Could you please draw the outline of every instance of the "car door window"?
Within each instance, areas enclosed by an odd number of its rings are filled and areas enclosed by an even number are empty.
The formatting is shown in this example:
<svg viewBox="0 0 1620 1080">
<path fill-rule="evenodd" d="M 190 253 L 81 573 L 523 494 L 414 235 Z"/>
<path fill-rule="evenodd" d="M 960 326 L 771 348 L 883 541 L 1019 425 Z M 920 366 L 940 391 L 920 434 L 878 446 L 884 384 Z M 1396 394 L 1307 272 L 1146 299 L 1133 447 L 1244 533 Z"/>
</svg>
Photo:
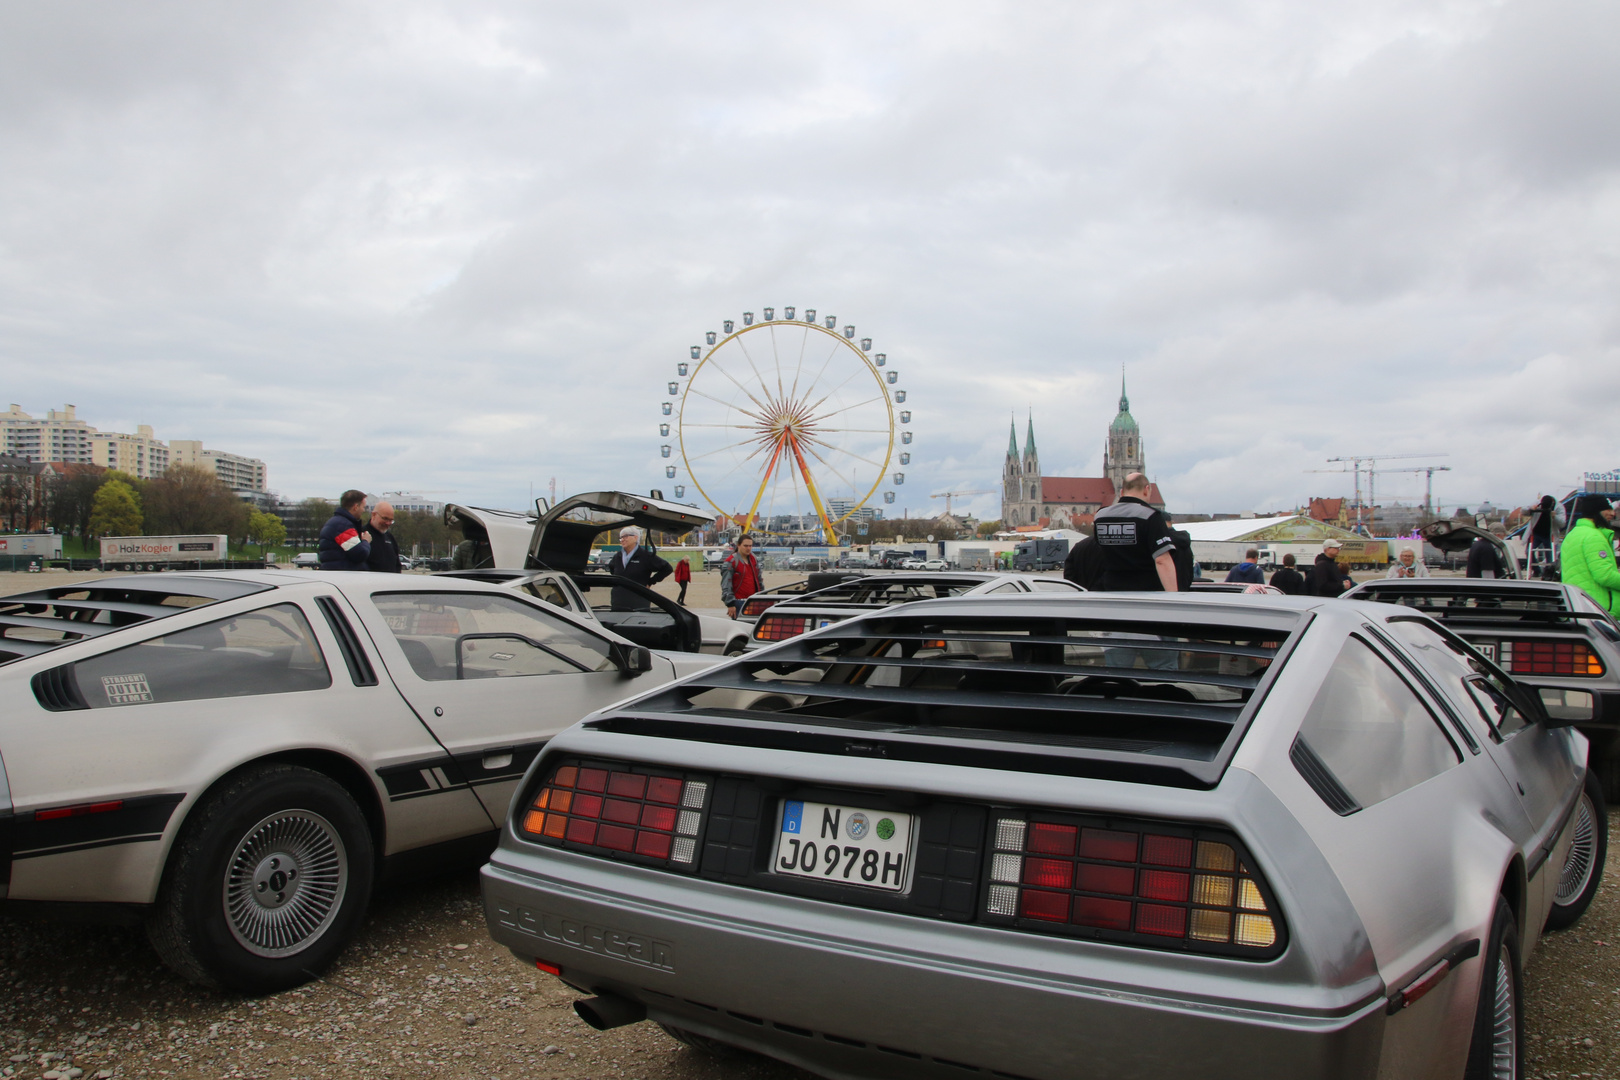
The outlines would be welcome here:
<svg viewBox="0 0 1620 1080">
<path fill-rule="evenodd" d="M 428 593 L 377 594 L 372 599 L 418 677 L 428 682 L 530 676 L 607 670 L 613 666 L 608 642 L 524 601 L 504 596 Z"/>
<path fill-rule="evenodd" d="M 319 690 L 331 686 L 331 677 L 310 625 L 297 604 L 280 604 L 164 635 L 78 662 L 72 669 L 83 700 L 92 708 Z"/>
<path fill-rule="evenodd" d="M 521 586 L 522 590 L 535 597 L 555 606 L 567 609 L 571 607 L 569 598 L 560 587 L 554 581 L 541 579 L 527 582 Z"/>
<path fill-rule="evenodd" d="M 1037 579 L 1030 583 L 1033 591 L 1059 592 L 1071 594 L 1081 591 L 1070 582 L 1050 579 Z"/>
<path fill-rule="evenodd" d="M 1360 807 L 1371 806 L 1439 774 L 1463 760 L 1438 721 L 1395 669 L 1359 638 L 1352 636 L 1345 642 L 1301 725 L 1300 736 Z"/>
<path fill-rule="evenodd" d="M 1386 625 L 1406 643 L 1415 657 L 1464 703 L 1471 703 L 1496 735 L 1503 740 L 1528 726 L 1528 719 L 1516 705 L 1501 678 L 1459 641 L 1444 631 L 1414 619 L 1392 619 Z"/>
</svg>

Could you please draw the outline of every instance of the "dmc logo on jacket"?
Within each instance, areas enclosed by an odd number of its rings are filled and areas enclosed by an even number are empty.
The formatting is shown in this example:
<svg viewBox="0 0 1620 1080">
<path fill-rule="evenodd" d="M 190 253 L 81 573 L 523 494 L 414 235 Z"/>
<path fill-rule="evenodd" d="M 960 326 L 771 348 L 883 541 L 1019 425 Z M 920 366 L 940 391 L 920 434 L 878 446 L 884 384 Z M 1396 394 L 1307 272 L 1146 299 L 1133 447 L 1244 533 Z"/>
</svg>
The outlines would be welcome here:
<svg viewBox="0 0 1620 1080">
<path fill-rule="evenodd" d="M 1096 521 L 1095 526 L 1095 539 L 1100 544 L 1108 546 L 1134 546 L 1137 542 L 1137 523 L 1133 520 L 1113 522 Z"/>
</svg>

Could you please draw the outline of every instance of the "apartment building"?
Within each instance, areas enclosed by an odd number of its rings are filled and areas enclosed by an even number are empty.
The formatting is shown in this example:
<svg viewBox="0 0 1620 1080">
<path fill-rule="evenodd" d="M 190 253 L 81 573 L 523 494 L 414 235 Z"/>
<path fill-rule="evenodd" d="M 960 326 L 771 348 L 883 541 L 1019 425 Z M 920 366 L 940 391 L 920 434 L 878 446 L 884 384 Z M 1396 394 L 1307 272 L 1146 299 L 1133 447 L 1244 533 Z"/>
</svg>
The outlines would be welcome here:
<svg viewBox="0 0 1620 1080">
<path fill-rule="evenodd" d="M 267 491 L 267 468 L 262 460 L 204 448 L 199 440 L 175 440 L 168 444 L 156 438 L 151 425 L 138 425 L 135 433 L 103 432 L 76 417 L 76 407 L 69 403 L 60 410 L 50 409 L 45 418 L 32 417 L 13 402 L 6 413 L 0 413 L 0 452 L 38 463 L 91 464 L 118 469 L 144 479 L 160 476 L 174 463 L 212 469 L 221 480 L 238 493 L 260 495 Z"/>
<path fill-rule="evenodd" d="M 171 440 L 169 444 L 170 464 L 180 464 L 213 470 L 222 482 L 239 493 L 264 493 L 267 489 L 267 468 L 263 460 L 244 457 L 226 452 L 208 449 L 199 440 Z"/>
<path fill-rule="evenodd" d="M 70 403 L 60 410 L 50 409 L 45 418 L 36 418 L 21 410 L 19 404 L 11 403 L 8 411 L 0 415 L 0 453 L 13 455 L 36 463 L 55 462 L 78 464 L 91 462 L 89 436 L 97 430 L 76 417 L 76 407 Z"/>
</svg>

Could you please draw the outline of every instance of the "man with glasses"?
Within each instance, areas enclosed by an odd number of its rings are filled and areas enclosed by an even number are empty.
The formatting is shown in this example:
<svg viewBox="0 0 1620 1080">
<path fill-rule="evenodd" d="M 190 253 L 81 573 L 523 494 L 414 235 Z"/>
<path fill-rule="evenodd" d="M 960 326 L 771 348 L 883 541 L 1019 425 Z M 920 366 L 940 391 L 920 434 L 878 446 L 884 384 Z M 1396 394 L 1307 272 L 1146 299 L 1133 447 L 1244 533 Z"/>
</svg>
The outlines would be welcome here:
<svg viewBox="0 0 1620 1080">
<path fill-rule="evenodd" d="M 391 504 L 385 501 L 379 501 L 373 510 L 370 519 L 371 544 L 366 567 L 369 571 L 398 573 L 402 571 L 397 539 L 390 531 L 395 521 L 395 512 Z"/>
</svg>

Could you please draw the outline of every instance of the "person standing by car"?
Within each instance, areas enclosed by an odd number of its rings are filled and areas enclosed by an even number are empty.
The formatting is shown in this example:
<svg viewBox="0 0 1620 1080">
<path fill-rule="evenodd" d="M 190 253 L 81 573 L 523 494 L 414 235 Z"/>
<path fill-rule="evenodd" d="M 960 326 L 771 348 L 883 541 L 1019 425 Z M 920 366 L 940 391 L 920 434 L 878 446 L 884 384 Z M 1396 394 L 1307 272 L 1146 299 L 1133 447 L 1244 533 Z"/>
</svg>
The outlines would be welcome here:
<svg viewBox="0 0 1620 1080">
<path fill-rule="evenodd" d="M 1224 580 L 1228 582 L 1238 582 L 1252 584 L 1264 584 L 1265 580 L 1263 572 L 1258 564 L 1259 553 L 1257 548 L 1246 549 L 1244 560 L 1231 569 Z"/>
<path fill-rule="evenodd" d="M 1149 485 L 1145 474 L 1132 473 L 1126 479 L 1121 496 L 1116 503 L 1097 512 L 1094 519 L 1094 536 L 1103 554 L 1103 570 L 1098 587 L 1101 591 L 1153 591 L 1176 592 L 1178 583 L 1173 553 L 1176 542 L 1162 515 L 1145 501 Z"/>
<path fill-rule="evenodd" d="M 1615 511 L 1610 500 L 1604 495 L 1586 494 L 1576 499 L 1575 510 L 1578 517 L 1563 540 L 1559 558 L 1562 581 L 1579 587 L 1610 614 L 1620 617 L 1620 569 L 1616 568 L 1613 525 Z"/>
<path fill-rule="evenodd" d="M 390 530 L 395 521 L 395 512 L 391 504 L 385 501 L 379 501 L 369 517 L 372 537 L 366 568 L 375 572 L 400 573 L 402 569 L 397 540 Z"/>
<path fill-rule="evenodd" d="M 1407 578 L 1425 578 L 1431 576 L 1426 565 L 1416 558 L 1416 552 L 1412 547 L 1407 547 L 1400 552 L 1396 561 L 1391 564 L 1385 575 L 1386 579 Z"/>
<path fill-rule="evenodd" d="M 691 580 L 691 568 L 688 560 L 684 557 L 675 565 L 674 580 L 679 588 L 678 603 L 684 606 L 688 587 Z"/>
<path fill-rule="evenodd" d="M 1327 597 L 1338 597 L 1355 584 L 1346 569 L 1342 568 L 1337 558 L 1343 545 L 1337 539 L 1329 538 L 1323 542 L 1323 551 L 1315 557 L 1310 584 L 1312 595 Z"/>
<path fill-rule="evenodd" d="M 1532 514 L 1526 533 L 1528 540 L 1528 568 L 1531 578 L 1545 580 L 1558 580 L 1555 552 L 1557 548 L 1556 537 L 1556 501 L 1551 495 L 1545 495 L 1540 498 L 1537 508 Z"/>
<path fill-rule="evenodd" d="M 1084 536 L 1073 545 L 1065 559 L 1062 577 L 1089 591 L 1096 589 L 1101 578 L 1103 569 L 1101 550 L 1093 536 Z"/>
<path fill-rule="evenodd" d="M 611 559 L 609 569 L 615 578 L 622 578 L 650 588 L 671 575 L 673 570 L 669 563 L 640 544 L 640 531 L 634 526 L 627 526 L 620 530 L 621 551 Z M 649 609 L 650 603 L 632 591 L 615 586 L 611 595 L 611 606 L 614 611 L 641 611 Z"/>
<path fill-rule="evenodd" d="M 1304 577 L 1296 568 L 1296 559 L 1292 553 L 1283 555 L 1283 566 L 1272 575 L 1269 584 L 1288 595 L 1300 595 L 1306 593 L 1306 582 Z"/>
<path fill-rule="evenodd" d="M 752 536 L 744 535 L 738 540 L 735 553 L 724 560 L 721 569 L 721 595 L 729 617 L 735 619 L 742 602 L 763 588 L 761 572 L 753 553 L 754 542 Z"/>
<path fill-rule="evenodd" d="M 351 488 L 340 496 L 339 508 L 320 531 L 317 548 L 321 571 L 362 571 L 366 569 L 371 547 L 371 533 L 365 529 L 360 516 L 364 509 L 365 493 Z"/>
<path fill-rule="evenodd" d="M 1466 577 L 1489 579 L 1510 577 L 1503 563 L 1499 543 L 1505 540 L 1506 528 L 1500 523 L 1493 523 L 1489 529 L 1495 541 L 1482 537 L 1475 538 L 1469 549 L 1466 572 Z"/>
</svg>

